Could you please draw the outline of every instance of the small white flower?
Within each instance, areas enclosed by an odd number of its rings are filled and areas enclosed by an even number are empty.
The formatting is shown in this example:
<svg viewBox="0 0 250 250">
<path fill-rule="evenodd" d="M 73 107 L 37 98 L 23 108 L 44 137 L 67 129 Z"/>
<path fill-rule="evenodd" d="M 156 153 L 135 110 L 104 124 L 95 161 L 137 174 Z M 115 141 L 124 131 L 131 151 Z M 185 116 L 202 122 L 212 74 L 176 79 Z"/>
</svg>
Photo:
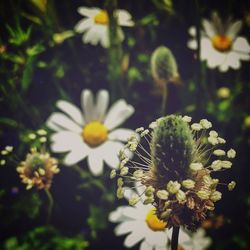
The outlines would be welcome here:
<svg viewBox="0 0 250 250">
<path fill-rule="evenodd" d="M 232 22 L 230 19 L 227 23 L 223 23 L 217 13 L 213 13 L 211 22 L 206 19 L 202 20 L 203 29 L 201 33 L 200 44 L 200 53 L 201 60 L 207 60 L 207 66 L 212 69 L 218 67 L 221 72 L 226 72 L 230 67 L 233 69 L 239 69 L 241 65 L 241 59 L 246 61 L 250 60 L 250 46 L 246 38 L 238 36 L 242 26 L 242 21 L 238 21 Z M 194 36 L 188 43 L 188 48 L 196 50 L 197 48 L 196 33 L 194 29 L 190 28 L 190 35 Z"/>
<path fill-rule="evenodd" d="M 47 138 L 43 136 L 43 138 L 42 136 L 39 140 L 41 143 L 45 143 L 47 140 Z"/>
<path fill-rule="evenodd" d="M 187 200 L 186 199 L 186 195 L 182 190 L 178 190 L 178 192 L 176 194 L 176 199 L 180 202 Z"/>
<path fill-rule="evenodd" d="M 217 145 L 219 142 L 217 137 L 210 136 L 209 138 L 208 136 L 208 142 L 213 145 Z"/>
<path fill-rule="evenodd" d="M 201 170 L 203 168 L 203 164 L 201 163 L 191 163 L 189 167 L 191 170 L 196 171 Z"/>
<path fill-rule="evenodd" d="M 219 143 L 221 144 L 225 144 L 226 142 L 226 140 L 220 137 L 217 138 Z"/>
<path fill-rule="evenodd" d="M 182 117 L 182 120 L 188 123 L 191 122 L 192 118 L 193 117 L 187 116 L 186 115 Z"/>
<path fill-rule="evenodd" d="M 222 169 L 222 161 L 220 160 L 216 160 L 212 162 L 211 167 L 214 171 L 218 171 Z"/>
<path fill-rule="evenodd" d="M 110 173 L 110 178 L 112 179 L 116 177 L 116 171 L 117 170 L 113 169 L 112 170 Z"/>
<path fill-rule="evenodd" d="M 152 122 L 149 124 L 149 128 L 153 129 L 157 127 L 157 122 Z"/>
<path fill-rule="evenodd" d="M 214 137 L 217 138 L 218 137 L 218 133 L 214 130 L 211 130 L 209 133 L 210 137 Z"/>
<path fill-rule="evenodd" d="M 209 199 L 210 193 L 209 191 L 205 190 L 201 190 L 196 193 L 199 198 L 203 200 L 205 200 Z"/>
<path fill-rule="evenodd" d="M 9 146 L 9 145 L 5 147 L 5 150 L 10 153 L 13 151 L 14 147 L 13 146 Z"/>
<path fill-rule="evenodd" d="M 221 199 L 222 197 L 222 193 L 218 191 L 213 191 L 210 196 L 210 199 L 214 202 L 215 202 Z"/>
<path fill-rule="evenodd" d="M 97 8 L 79 7 L 78 10 L 79 14 L 85 17 L 77 23 L 75 27 L 76 32 L 80 33 L 84 33 L 82 39 L 84 43 L 89 43 L 96 46 L 99 42 L 105 49 L 110 46 L 108 25 L 109 23 L 109 18 L 106 10 L 104 10 Z M 116 10 L 115 13 L 117 17 L 118 25 L 119 25 L 118 32 L 119 39 L 122 41 L 124 40 L 124 35 L 122 30 L 119 26 L 125 26 L 129 27 L 134 26 L 134 22 L 131 19 L 130 13 L 125 10 Z"/>
<path fill-rule="evenodd" d="M 169 193 L 165 190 L 158 190 L 156 194 L 159 199 L 163 200 L 167 200 L 169 195 Z"/>
<path fill-rule="evenodd" d="M 236 151 L 234 149 L 230 149 L 229 151 L 228 149 L 227 156 L 229 158 L 235 158 L 236 154 Z"/>
<path fill-rule="evenodd" d="M 190 189 L 194 188 L 195 184 L 195 182 L 193 180 L 189 179 L 182 181 L 183 188 L 184 187 L 188 189 Z"/>
<path fill-rule="evenodd" d="M 29 139 L 32 140 L 36 139 L 36 134 L 32 133 L 31 132 L 28 136 Z"/>
<path fill-rule="evenodd" d="M 43 129 L 39 129 L 37 132 L 38 135 L 43 136 L 47 135 L 47 131 Z"/>
<path fill-rule="evenodd" d="M 1 161 L 0 159 L 0 166 L 4 166 L 6 164 L 6 160 L 2 159 Z"/>
<path fill-rule="evenodd" d="M 235 181 L 231 181 L 228 185 L 228 190 L 231 191 L 235 188 L 236 184 L 236 182 Z"/>
<path fill-rule="evenodd" d="M 232 167 L 232 163 L 229 161 L 222 161 L 221 164 L 222 164 L 222 168 L 229 169 Z"/>
<path fill-rule="evenodd" d="M 127 167 L 123 167 L 122 169 L 121 167 L 120 174 L 122 176 L 124 176 L 128 174 L 129 168 Z"/>
<path fill-rule="evenodd" d="M 179 190 L 181 186 L 181 184 L 176 181 L 169 181 L 167 185 L 167 190 L 172 194 L 176 194 Z"/>
<path fill-rule="evenodd" d="M 192 130 L 197 131 L 199 131 L 203 128 L 202 127 L 199 123 L 193 123 L 191 126 Z"/>
<path fill-rule="evenodd" d="M 108 112 L 107 111 L 109 100 L 109 93 L 105 90 L 100 90 L 97 94 L 96 102 L 94 102 L 94 96 L 90 90 L 83 90 L 81 95 L 82 107 L 83 111 L 71 103 L 62 100 L 58 101 L 56 105 L 62 112 L 55 112 L 49 117 L 46 124 L 51 129 L 56 132 L 51 137 L 51 148 L 53 152 L 69 152 L 64 159 L 64 164 L 69 166 L 77 163 L 87 157 L 88 165 L 91 172 L 95 175 L 100 175 L 103 171 L 103 160 L 112 168 L 117 168 L 119 165 L 119 161 L 118 154 L 124 145 L 122 142 L 127 140 L 133 134 L 132 130 L 122 128 L 116 129 L 115 128 L 124 122 L 129 117 L 133 114 L 134 108 L 126 103 L 122 98 L 113 104 Z"/>
<path fill-rule="evenodd" d="M 200 122 L 200 124 L 204 129 L 208 129 L 212 127 L 212 123 L 206 119 L 202 119 Z"/>
<path fill-rule="evenodd" d="M 213 152 L 214 155 L 219 156 L 223 156 L 227 153 L 223 150 L 219 149 L 215 150 Z"/>
<path fill-rule="evenodd" d="M 133 176 L 137 179 L 141 178 L 143 175 L 143 170 L 137 169 L 139 170 L 134 171 Z"/>
</svg>

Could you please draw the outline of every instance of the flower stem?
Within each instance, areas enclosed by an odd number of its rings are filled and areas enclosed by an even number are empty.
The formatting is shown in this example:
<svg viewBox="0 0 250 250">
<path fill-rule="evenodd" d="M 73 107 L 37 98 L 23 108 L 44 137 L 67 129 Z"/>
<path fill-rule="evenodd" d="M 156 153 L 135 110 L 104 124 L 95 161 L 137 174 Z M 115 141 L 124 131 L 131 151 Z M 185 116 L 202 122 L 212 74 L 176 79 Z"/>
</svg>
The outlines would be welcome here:
<svg viewBox="0 0 250 250">
<path fill-rule="evenodd" d="M 163 86 L 162 101 L 162 116 L 165 116 L 166 114 L 166 109 L 167 95 L 167 83 L 168 85 L 167 81 L 166 83 L 164 82 Z"/>
<path fill-rule="evenodd" d="M 171 250 L 178 250 L 178 242 L 179 230 L 179 226 L 175 227 L 174 225 L 173 227 L 172 237 L 171 244 Z"/>
<path fill-rule="evenodd" d="M 45 190 L 45 192 L 48 198 L 48 211 L 47 220 L 47 224 L 51 223 L 50 222 L 51 215 L 54 201 L 53 200 L 52 194 L 51 193 L 47 187 Z"/>
</svg>

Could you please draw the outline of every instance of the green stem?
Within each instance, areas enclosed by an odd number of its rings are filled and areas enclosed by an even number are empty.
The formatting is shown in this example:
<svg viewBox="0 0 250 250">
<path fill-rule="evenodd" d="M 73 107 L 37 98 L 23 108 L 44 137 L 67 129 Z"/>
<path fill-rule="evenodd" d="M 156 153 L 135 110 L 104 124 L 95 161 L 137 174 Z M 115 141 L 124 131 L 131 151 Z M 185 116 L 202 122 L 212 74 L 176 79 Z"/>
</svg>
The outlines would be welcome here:
<svg viewBox="0 0 250 250">
<path fill-rule="evenodd" d="M 106 3 L 106 7 L 109 18 L 109 38 L 108 61 L 108 79 L 110 84 L 111 96 L 112 101 L 113 101 L 122 95 L 122 66 L 121 68 L 122 57 L 123 51 L 122 53 L 121 41 L 119 35 L 119 28 L 117 20 L 117 16 L 115 11 L 117 8 L 117 0 L 107 0 Z"/>
<path fill-rule="evenodd" d="M 174 225 L 173 227 L 172 237 L 171 244 L 171 250 L 178 250 L 178 244 L 179 230 L 179 226 L 175 227 Z"/>
<path fill-rule="evenodd" d="M 166 110 L 167 96 L 167 84 L 169 83 L 165 82 L 167 83 L 163 83 L 163 87 L 162 100 L 162 108 L 161 106 L 162 110 L 162 116 L 165 116 L 166 114 Z"/>
<path fill-rule="evenodd" d="M 45 192 L 48 198 L 48 211 L 47 220 L 47 224 L 51 223 L 50 222 L 51 215 L 54 202 L 53 199 L 52 195 L 48 188 L 47 189 L 46 187 Z"/>
</svg>

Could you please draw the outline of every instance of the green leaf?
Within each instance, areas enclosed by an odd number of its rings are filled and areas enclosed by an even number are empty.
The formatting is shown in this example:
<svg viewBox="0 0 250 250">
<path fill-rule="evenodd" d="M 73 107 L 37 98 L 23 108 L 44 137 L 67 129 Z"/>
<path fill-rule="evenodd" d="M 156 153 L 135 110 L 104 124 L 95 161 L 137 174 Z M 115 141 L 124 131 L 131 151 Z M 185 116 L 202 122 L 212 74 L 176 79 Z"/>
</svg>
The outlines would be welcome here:
<svg viewBox="0 0 250 250">
<path fill-rule="evenodd" d="M 14 120 L 10 118 L 4 117 L 0 117 L 0 124 L 15 128 L 19 127 L 18 126 L 18 123 Z"/>
</svg>

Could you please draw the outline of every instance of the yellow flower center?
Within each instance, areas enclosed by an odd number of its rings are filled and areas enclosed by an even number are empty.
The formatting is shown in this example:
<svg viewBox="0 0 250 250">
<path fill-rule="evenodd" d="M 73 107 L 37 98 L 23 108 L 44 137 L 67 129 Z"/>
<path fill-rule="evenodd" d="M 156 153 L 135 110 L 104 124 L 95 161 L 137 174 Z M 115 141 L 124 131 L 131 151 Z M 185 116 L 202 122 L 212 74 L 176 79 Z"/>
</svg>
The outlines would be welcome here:
<svg viewBox="0 0 250 250">
<path fill-rule="evenodd" d="M 85 142 L 92 147 L 95 147 L 99 145 L 104 142 L 107 138 L 108 134 L 108 129 L 103 124 L 98 121 L 94 121 L 89 123 L 83 128 L 82 135 L 82 136 Z"/>
<path fill-rule="evenodd" d="M 212 39 L 212 44 L 214 48 L 221 52 L 225 52 L 230 50 L 232 45 L 232 39 L 229 37 L 225 35 L 215 35 Z"/>
<path fill-rule="evenodd" d="M 149 228 L 154 231 L 164 231 L 166 227 L 167 223 L 161 220 L 159 220 L 155 213 L 156 209 L 155 208 L 151 208 L 153 209 L 150 209 L 146 216 L 146 222 Z"/>
<path fill-rule="evenodd" d="M 109 23 L 109 19 L 107 11 L 103 10 L 101 10 L 94 18 L 94 22 L 97 24 L 107 25 Z"/>
</svg>

